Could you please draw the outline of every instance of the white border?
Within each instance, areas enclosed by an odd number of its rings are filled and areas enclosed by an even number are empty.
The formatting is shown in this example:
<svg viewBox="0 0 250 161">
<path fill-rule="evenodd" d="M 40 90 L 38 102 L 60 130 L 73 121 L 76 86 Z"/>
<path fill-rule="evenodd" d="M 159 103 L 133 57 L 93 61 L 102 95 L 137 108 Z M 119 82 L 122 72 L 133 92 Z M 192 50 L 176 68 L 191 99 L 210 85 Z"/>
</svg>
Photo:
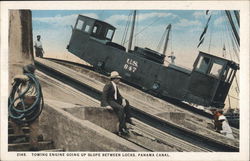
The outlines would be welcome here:
<svg viewBox="0 0 250 161">
<path fill-rule="evenodd" d="M 1 158 L 3 160 L 102 160 L 158 160 L 214 160 L 218 161 L 235 160 L 244 161 L 249 159 L 249 73 L 249 1 L 152 1 L 91 1 L 93 2 L 84 1 L 20 1 L 15 2 L 1 2 L 1 78 L 1 102 Z M 240 113 L 241 120 L 240 125 L 240 153 L 188 153 L 184 152 L 174 153 L 167 153 L 171 156 L 167 158 L 125 158 L 127 157 L 119 158 L 86 158 L 78 157 L 80 158 L 68 157 L 16 157 L 16 153 L 7 151 L 7 111 L 8 85 L 8 21 L 8 9 L 30 9 L 63 10 L 98 9 L 118 9 L 116 10 L 125 9 L 170 9 L 181 10 L 179 9 L 188 10 L 232 10 L 240 10 L 241 25 L 240 34 L 241 41 L 240 66 Z M 28 155 L 31 153 L 25 153 Z"/>
</svg>

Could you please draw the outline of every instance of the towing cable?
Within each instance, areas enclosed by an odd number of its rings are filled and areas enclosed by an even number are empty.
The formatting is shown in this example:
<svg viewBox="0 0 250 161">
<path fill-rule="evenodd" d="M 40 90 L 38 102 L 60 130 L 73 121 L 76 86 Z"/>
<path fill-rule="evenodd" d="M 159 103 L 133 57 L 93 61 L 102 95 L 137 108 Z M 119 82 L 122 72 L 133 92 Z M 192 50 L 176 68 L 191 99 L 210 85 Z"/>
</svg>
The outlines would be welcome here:
<svg viewBox="0 0 250 161">
<path fill-rule="evenodd" d="M 10 95 L 8 99 L 8 114 L 11 119 L 17 123 L 22 124 L 31 122 L 38 118 L 42 111 L 44 106 L 44 102 L 40 84 L 38 80 L 33 74 L 29 73 L 25 73 L 25 75 L 29 77 L 27 88 L 21 93 L 18 92 L 19 88 L 19 86 L 23 84 L 24 82 L 18 79 L 14 82 Z M 34 84 L 37 92 L 35 98 L 36 96 L 35 102 L 34 100 L 33 104 L 28 107 L 25 107 L 28 105 L 25 105 L 24 101 L 24 97 L 31 87 L 32 84 Z M 21 100 L 21 102 L 15 103 L 15 102 L 19 100 Z M 16 91 L 18 95 L 15 99 Z M 19 107 L 21 106 L 22 108 Z"/>
</svg>

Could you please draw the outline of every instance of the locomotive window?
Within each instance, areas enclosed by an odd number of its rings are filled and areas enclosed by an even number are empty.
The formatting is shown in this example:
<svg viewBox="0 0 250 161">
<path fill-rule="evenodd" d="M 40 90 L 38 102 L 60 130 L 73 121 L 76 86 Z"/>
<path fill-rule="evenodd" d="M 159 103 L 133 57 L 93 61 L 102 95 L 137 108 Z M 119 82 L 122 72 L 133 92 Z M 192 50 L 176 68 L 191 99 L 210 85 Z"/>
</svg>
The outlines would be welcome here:
<svg viewBox="0 0 250 161">
<path fill-rule="evenodd" d="M 109 29 L 106 35 L 107 40 L 108 39 L 111 39 L 113 35 L 114 31 L 114 30 Z"/>
<path fill-rule="evenodd" d="M 88 33 L 90 32 L 90 25 L 86 25 L 85 29 L 83 30 Z"/>
<path fill-rule="evenodd" d="M 94 26 L 92 33 L 93 31 L 93 33 L 97 33 L 97 26 Z"/>
<path fill-rule="evenodd" d="M 211 70 L 209 74 L 216 77 L 217 78 L 219 78 L 220 74 L 222 71 L 223 65 L 222 64 L 218 62 L 214 62 L 212 66 Z"/>
<path fill-rule="evenodd" d="M 225 82 L 226 76 L 228 69 L 225 69 L 222 75 L 221 80 L 224 80 Z"/>
<path fill-rule="evenodd" d="M 205 57 L 201 56 L 199 60 L 197 65 L 196 70 L 202 73 L 206 74 L 209 64 L 210 58 Z"/>
<path fill-rule="evenodd" d="M 228 82 L 230 81 L 233 71 L 230 67 L 225 81 Z"/>
<path fill-rule="evenodd" d="M 99 34 L 101 29 L 101 26 L 99 25 L 95 25 L 93 28 L 92 33 L 97 34 Z"/>
<path fill-rule="evenodd" d="M 79 19 L 78 19 L 77 23 L 76 28 L 77 29 L 81 30 L 83 26 L 84 22 L 85 21 L 83 21 Z"/>
</svg>

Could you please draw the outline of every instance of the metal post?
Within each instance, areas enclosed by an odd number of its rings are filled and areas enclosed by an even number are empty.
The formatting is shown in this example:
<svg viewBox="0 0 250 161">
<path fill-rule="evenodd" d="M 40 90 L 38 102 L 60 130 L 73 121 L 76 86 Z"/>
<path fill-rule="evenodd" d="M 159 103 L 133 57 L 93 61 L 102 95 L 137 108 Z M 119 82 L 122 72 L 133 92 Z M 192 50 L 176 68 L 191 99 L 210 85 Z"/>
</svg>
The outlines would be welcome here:
<svg viewBox="0 0 250 161">
<path fill-rule="evenodd" d="M 135 24 L 136 12 L 136 10 L 134 10 L 134 12 L 133 17 L 131 30 L 130 35 L 128 47 L 128 51 L 131 50 L 133 38 Z"/>
<path fill-rule="evenodd" d="M 168 30 L 166 37 L 165 43 L 164 46 L 163 54 L 167 55 L 165 54 L 167 53 L 165 53 L 167 49 L 168 42 L 169 38 L 169 34 L 171 29 L 171 24 L 169 24 L 166 29 L 167 30 Z"/>
</svg>

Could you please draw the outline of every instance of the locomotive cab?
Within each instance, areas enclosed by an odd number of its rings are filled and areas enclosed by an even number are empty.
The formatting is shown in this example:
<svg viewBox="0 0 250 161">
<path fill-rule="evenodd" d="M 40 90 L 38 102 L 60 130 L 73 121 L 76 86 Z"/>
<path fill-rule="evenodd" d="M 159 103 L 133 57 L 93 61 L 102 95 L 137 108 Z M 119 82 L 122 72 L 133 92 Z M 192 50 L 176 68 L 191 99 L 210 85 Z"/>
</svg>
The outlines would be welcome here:
<svg viewBox="0 0 250 161">
<path fill-rule="evenodd" d="M 212 106 L 220 108 L 224 108 L 224 102 L 229 91 L 231 85 L 235 76 L 236 72 L 239 68 L 239 65 L 234 62 L 225 59 L 212 55 L 202 52 L 200 52 L 193 66 L 194 67 L 190 77 L 188 88 L 188 98 L 194 102 L 198 102 L 205 105 Z"/>
<path fill-rule="evenodd" d="M 72 30 L 72 35 L 68 46 L 67 47 L 68 50 L 74 54 L 78 56 L 80 56 L 85 53 L 83 53 L 88 44 L 89 40 L 93 40 L 103 44 L 111 43 L 115 32 L 115 27 L 105 22 L 81 15 L 80 16 L 79 14 L 74 27 Z"/>
</svg>

